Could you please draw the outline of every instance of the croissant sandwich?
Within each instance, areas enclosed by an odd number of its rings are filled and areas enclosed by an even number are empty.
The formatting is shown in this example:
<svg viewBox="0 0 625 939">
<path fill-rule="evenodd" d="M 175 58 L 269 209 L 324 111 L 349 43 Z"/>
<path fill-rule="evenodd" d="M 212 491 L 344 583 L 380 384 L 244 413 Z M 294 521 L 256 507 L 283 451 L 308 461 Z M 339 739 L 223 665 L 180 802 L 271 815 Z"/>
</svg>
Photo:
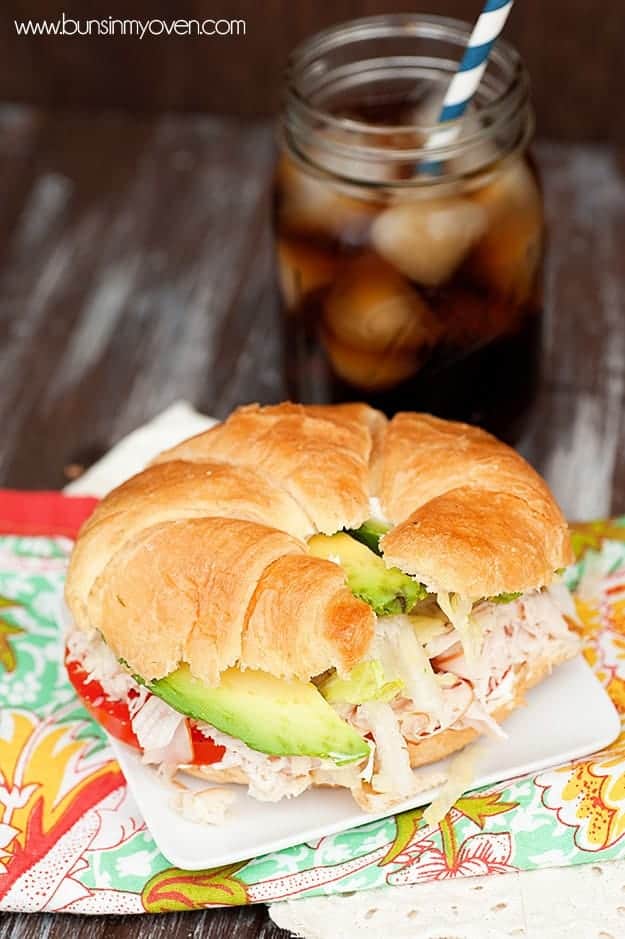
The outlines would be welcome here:
<svg viewBox="0 0 625 939">
<path fill-rule="evenodd" d="M 546 484 L 517 453 L 480 429 L 415 413 L 399 413 L 390 421 L 367 405 L 307 406 L 289 404 L 239 407 L 226 421 L 160 455 L 153 464 L 106 496 L 82 529 L 71 557 L 65 595 L 73 618 L 65 652 L 69 674 L 84 701 L 109 732 L 143 751 L 144 760 L 167 770 L 187 769 L 213 783 L 243 783 L 255 799 L 275 801 L 321 784 L 346 787 L 365 810 L 391 806 L 424 787 L 413 768 L 436 762 L 484 733 L 502 735 L 501 721 L 522 703 L 524 692 L 578 652 L 578 641 L 568 622 L 575 611 L 558 574 L 572 559 L 566 523 Z"/>
</svg>

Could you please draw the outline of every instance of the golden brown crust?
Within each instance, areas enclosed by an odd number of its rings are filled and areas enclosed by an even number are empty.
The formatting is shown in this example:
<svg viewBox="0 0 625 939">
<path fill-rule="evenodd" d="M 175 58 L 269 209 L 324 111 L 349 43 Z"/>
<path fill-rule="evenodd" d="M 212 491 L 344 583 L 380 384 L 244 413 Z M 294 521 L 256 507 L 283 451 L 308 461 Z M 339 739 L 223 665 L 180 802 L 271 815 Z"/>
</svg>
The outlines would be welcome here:
<svg viewBox="0 0 625 939">
<path fill-rule="evenodd" d="M 308 556 L 286 556 L 277 560 L 266 569 L 259 582 L 249 607 L 244 630 L 241 660 L 249 667 L 261 669 L 280 676 L 294 676 L 305 679 L 323 673 L 330 660 L 340 673 L 349 672 L 365 655 L 374 637 L 374 616 L 370 607 L 354 597 L 346 586 L 342 569 L 331 562 Z"/>
<path fill-rule="evenodd" d="M 303 541 L 314 532 L 305 514 L 287 492 L 248 467 L 239 467 L 217 462 L 191 463 L 175 460 L 149 467 L 114 490 L 98 507 L 82 529 L 71 558 L 68 580 L 67 597 L 77 623 L 83 629 L 88 629 L 87 598 L 95 580 L 115 553 L 147 527 L 188 518 L 222 517 L 251 521 L 286 532 Z"/>
<path fill-rule="evenodd" d="M 253 466 L 289 492 L 304 510 L 318 531 L 332 533 L 343 527 L 359 527 L 369 516 L 368 465 L 372 443 L 369 427 L 355 409 L 332 410 L 319 406 L 308 407 L 288 403 L 264 408 L 252 405 L 238 409 L 223 423 L 167 451 L 158 458 L 159 462 L 175 459 L 190 461 L 220 460 L 235 465 Z M 361 416 L 371 411 L 365 405 Z"/>
<path fill-rule="evenodd" d="M 551 583 L 556 569 L 569 561 L 567 528 L 545 526 L 545 520 L 518 496 L 470 487 L 462 487 L 436 497 L 417 510 L 382 539 L 381 544 L 385 560 L 438 589 L 465 594 L 476 600 L 504 592 L 521 591 Z"/>
<path fill-rule="evenodd" d="M 566 525 L 545 484 L 520 456 L 481 430 L 424 415 L 400 414 L 391 421 L 362 403 L 331 406 L 283 404 L 264 408 L 254 405 L 239 409 L 224 423 L 179 445 L 106 497 L 82 531 L 72 557 L 66 585 L 67 600 L 78 626 L 99 630 L 113 649 L 144 677 L 159 677 L 184 662 L 211 683 L 232 663 L 260 667 L 279 674 L 310 677 L 330 667 L 344 672 L 366 655 L 373 633 L 372 611 L 348 592 L 339 567 L 307 555 L 304 540 L 315 530 L 330 532 L 357 526 L 370 515 L 369 498 L 377 495 L 395 527 L 382 541 L 386 560 L 442 589 L 478 597 L 542 585 L 571 558 Z"/>
<path fill-rule="evenodd" d="M 148 680 L 161 677 L 187 661 L 193 673 L 213 686 L 219 683 L 219 673 L 241 660 L 242 635 L 246 611 L 265 568 L 288 553 L 305 555 L 305 546 L 287 534 L 251 522 L 220 518 L 202 518 L 159 524 L 134 537 L 114 555 L 95 582 L 87 598 L 88 622 L 100 631 L 117 656 L 126 660 L 133 671 Z"/>
<path fill-rule="evenodd" d="M 446 421 L 426 414 L 398 413 L 387 426 L 380 454 L 382 466 L 379 496 L 383 507 L 390 520 L 396 524 L 404 520 L 416 509 L 440 495 L 464 486 L 517 495 L 538 511 L 545 513 L 546 519 L 561 523 L 562 517 L 545 482 L 518 453 L 482 429 L 458 422 Z"/>
<path fill-rule="evenodd" d="M 567 525 L 546 484 L 521 456 L 484 431 L 468 425 L 440 420 L 428 415 L 400 413 L 389 424 L 376 454 L 375 472 L 379 481 L 379 496 L 385 514 L 396 525 L 380 542 L 386 561 L 440 589 L 468 594 L 475 599 L 502 592 L 522 591 L 550 583 L 556 570 L 572 561 Z"/>
</svg>

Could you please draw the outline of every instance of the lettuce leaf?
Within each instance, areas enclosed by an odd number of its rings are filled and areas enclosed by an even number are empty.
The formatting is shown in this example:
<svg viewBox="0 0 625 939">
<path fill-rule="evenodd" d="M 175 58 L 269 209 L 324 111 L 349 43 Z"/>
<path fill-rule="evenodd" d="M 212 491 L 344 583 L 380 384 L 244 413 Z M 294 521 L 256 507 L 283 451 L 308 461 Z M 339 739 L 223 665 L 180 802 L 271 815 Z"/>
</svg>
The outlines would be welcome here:
<svg viewBox="0 0 625 939">
<path fill-rule="evenodd" d="M 512 602 L 517 599 L 522 595 L 521 592 L 503 592 L 501 593 L 487 598 L 489 602 L 500 604 L 506 604 Z"/>
</svg>

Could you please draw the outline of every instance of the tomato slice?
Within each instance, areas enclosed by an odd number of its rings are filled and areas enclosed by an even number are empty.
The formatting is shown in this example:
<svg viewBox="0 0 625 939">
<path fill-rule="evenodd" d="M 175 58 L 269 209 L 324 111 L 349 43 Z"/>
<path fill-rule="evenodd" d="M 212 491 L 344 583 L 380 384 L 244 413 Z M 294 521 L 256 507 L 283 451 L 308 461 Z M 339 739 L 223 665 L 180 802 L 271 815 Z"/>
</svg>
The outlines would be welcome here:
<svg viewBox="0 0 625 939">
<path fill-rule="evenodd" d="M 74 660 L 68 660 L 66 652 L 66 668 L 71 682 L 86 709 L 107 732 L 117 739 L 140 750 L 139 742 L 132 728 L 128 707 L 125 702 L 107 697 L 101 684 L 93 679 L 89 680 L 89 675 L 79 662 Z"/>
<path fill-rule="evenodd" d="M 222 745 L 217 745 L 212 738 L 205 736 L 194 723 L 190 723 L 191 738 L 194 755 L 193 763 L 197 765 L 206 765 L 220 761 L 226 752 L 226 748 Z"/>
<path fill-rule="evenodd" d="M 141 751 L 141 746 L 133 730 L 128 707 L 125 701 L 109 698 L 98 681 L 90 677 L 79 661 L 69 659 L 69 654 L 66 648 L 65 663 L 70 681 L 86 709 L 109 734 L 124 743 Z M 221 760 L 226 750 L 224 746 L 215 744 L 213 738 L 206 737 L 192 721 L 187 721 L 190 731 L 193 750 L 193 765 L 207 765 Z"/>
</svg>

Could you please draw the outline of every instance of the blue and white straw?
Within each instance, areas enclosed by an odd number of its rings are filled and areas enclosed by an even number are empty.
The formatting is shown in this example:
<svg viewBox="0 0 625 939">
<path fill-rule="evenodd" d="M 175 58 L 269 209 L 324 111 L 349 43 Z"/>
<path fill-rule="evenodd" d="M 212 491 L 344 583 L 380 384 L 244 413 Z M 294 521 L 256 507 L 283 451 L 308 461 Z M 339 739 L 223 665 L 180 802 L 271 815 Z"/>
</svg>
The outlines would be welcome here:
<svg viewBox="0 0 625 939">
<path fill-rule="evenodd" d="M 443 146 L 453 141 L 459 129 L 457 124 L 450 126 L 445 126 L 463 116 L 477 89 L 488 63 L 488 59 L 491 49 L 501 32 L 513 5 L 513 0 L 486 0 L 485 5 L 476 23 L 457 71 L 452 80 L 446 93 L 438 120 L 441 126 L 431 135 L 426 144 L 427 149 Z"/>
</svg>

